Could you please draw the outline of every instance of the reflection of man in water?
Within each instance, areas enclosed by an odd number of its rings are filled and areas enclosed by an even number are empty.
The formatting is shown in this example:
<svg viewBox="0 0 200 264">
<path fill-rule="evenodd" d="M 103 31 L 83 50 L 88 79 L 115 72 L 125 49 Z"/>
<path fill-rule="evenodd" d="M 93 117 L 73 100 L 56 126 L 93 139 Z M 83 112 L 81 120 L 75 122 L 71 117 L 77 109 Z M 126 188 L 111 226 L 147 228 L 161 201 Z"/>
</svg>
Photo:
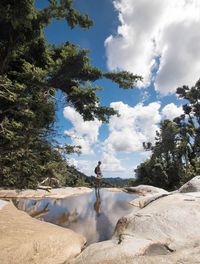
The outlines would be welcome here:
<svg viewBox="0 0 200 264">
<path fill-rule="evenodd" d="M 100 195 L 100 190 L 99 188 L 95 188 L 95 192 L 96 200 L 94 204 L 94 209 L 96 213 L 96 218 L 95 216 L 96 224 L 96 231 L 98 234 L 98 241 L 102 241 L 110 238 L 113 231 L 113 226 L 109 219 L 109 218 L 102 209 L 102 201 Z M 100 212 L 101 210 L 101 214 Z M 103 190 L 102 191 L 103 193 Z"/>
<path fill-rule="evenodd" d="M 100 214 L 100 207 L 101 201 L 100 192 L 99 188 L 95 188 L 95 192 L 96 200 L 94 204 L 94 209 L 96 212 L 97 216 L 101 215 Z"/>
<path fill-rule="evenodd" d="M 96 188 L 99 188 L 100 186 L 100 181 L 102 178 L 102 174 L 100 166 L 101 166 L 101 161 L 99 161 L 97 166 L 95 167 L 96 181 Z"/>
</svg>

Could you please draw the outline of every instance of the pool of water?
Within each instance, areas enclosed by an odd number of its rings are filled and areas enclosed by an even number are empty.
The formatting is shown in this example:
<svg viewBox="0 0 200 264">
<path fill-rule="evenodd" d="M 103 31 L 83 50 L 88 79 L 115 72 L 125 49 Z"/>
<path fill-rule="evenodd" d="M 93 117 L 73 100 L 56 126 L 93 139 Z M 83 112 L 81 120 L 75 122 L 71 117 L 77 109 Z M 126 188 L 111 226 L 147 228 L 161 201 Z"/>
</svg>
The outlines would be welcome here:
<svg viewBox="0 0 200 264">
<path fill-rule="evenodd" d="M 20 199 L 15 203 L 20 210 L 24 210 L 32 216 L 44 221 L 50 222 L 63 227 L 69 228 L 83 235 L 87 238 L 87 244 L 110 239 L 114 231 L 115 226 L 119 218 L 133 211 L 133 207 L 128 202 L 136 198 L 135 195 L 122 192 L 112 192 L 105 189 L 98 190 L 93 190 L 92 192 L 80 195 L 68 197 L 64 199 L 53 199 L 51 198 L 39 200 L 33 199 Z"/>
</svg>

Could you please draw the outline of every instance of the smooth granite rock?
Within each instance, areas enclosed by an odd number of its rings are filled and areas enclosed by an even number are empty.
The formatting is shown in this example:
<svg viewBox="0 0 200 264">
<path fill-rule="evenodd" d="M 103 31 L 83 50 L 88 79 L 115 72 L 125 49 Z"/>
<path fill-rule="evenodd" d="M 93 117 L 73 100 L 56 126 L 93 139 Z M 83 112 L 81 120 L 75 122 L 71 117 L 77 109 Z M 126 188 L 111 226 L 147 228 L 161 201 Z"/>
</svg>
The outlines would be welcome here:
<svg viewBox="0 0 200 264">
<path fill-rule="evenodd" d="M 13 204 L 9 203 L 1 207 L 0 214 L 0 263 L 4 264 L 56 264 L 67 263 L 80 253 L 86 241 L 84 237 L 68 229 L 64 228 L 45 222 L 40 221 L 30 217 L 29 215 L 15 208 Z"/>
<path fill-rule="evenodd" d="M 165 194 L 169 193 L 165 190 L 161 188 L 156 187 L 148 185 L 138 185 L 140 186 L 132 187 L 125 187 L 124 189 L 129 192 L 131 193 L 135 193 L 139 195 L 143 195 L 143 196 L 155 194 Z"/>
<path fill-rule="evenodd" d="M 143 197 L 143 196 L 135 199 L 130 202 L 129 203 L 134 206 L 136 206 L 142 208 L 143 208 L 149 204 L 149 203 L 154 202 L 154 201 L 159 199 L 165 196 L 170 195 L 169 193 L 163 194 L 162 193 L 160 194 L 147 195 Z"/>
<path fill-rule="evenodd" d="M 12 264 L 25 263 L 44 264 L 48 263 L 73 264 L 161 264 L 200 264 L 200 176 L 197 176 L 176 191 L 170 193 L 162 189 L 151 186 L 142 185 L 135 187 L 127 187 L 125 191 L 134 192 L 141 196 L 130 203 L 134 205 L 132 213 L 119 219 L 113 236 L 111 240 L 95 243 L 90 245 L 81 252 L 81 249 L 85 242 L 83 237 L 69 230 L 60 228 L 47 223 L 43 223 L 29 217 L 26 213 L 20 212 L 10 204 L 0 203 L 0 238 L 0 246 L 1 250 L 0 259 L 0 264 Z M 66 195 L 64 192 L 60 195 Z"/>
<path fill-rule="evenodd" d="M 138 211 L 123 217 L 118 221 L 114 235 L 111 240 L 93 244 L 88 247 L 74 260 L 70 263 L 77 264 L 141 264 L 153 264 L 164 263 L 169 264 L 173 263 L 182 264 L 194 264 L 200 263 L 200 192 L 183 194 L 181 193 L 171 193 L 173 194 L 161 198 L 154 201 Z"/>
<path fill-rule="evenodd" d="M 197 176 L 193 178 L 182 186 L 178 191 L 181 193 L 196 192 L 200 192 L 200 176 Z"/>
<path fill-rule="evenodd" d="M 72 195 L 78 195 L 84 193 L 91 192 L 92 190 L 91 188 L 83 187 L 66 187 L 62 188 L 56 188 L 46 191 L 48 190 L 43 190 L 39 189 L 35 190 L 30 189 L 24 190 L 14 190 L 4 189 L 0 189 L 0 198 L 35 198 L 39 199 L 48 198 L 56 198 L 58 199 L 65 198 Z"/>
</svg>

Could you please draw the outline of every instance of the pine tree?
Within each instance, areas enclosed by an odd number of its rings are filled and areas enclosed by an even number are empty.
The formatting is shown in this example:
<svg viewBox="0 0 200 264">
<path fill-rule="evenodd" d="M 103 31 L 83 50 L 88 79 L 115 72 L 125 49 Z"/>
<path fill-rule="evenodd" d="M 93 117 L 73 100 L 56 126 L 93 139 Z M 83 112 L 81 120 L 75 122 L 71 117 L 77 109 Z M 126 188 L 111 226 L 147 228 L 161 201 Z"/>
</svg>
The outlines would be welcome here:
<svg viewBox="0 0 200 264">
<path fill-rule="evenodd" d="M 103 72 L 99 69 L 91 65 L 88 55 L 89 51 L 81 48 L 71 43 L 67 42 L 57 47 L 49 44 L 44 36 L 44 29 L 51 23 L 52 19 L 65 19 L 68 26 L 73 29 L 76 25 L 86 29 L 92 26 L 92 22 L 87 15 L 83 15 L 73 7 L 73 1 L 69 0 L 49 0 L 49 6 L 39 11 L 35 6 L 34 0 L 2 0 L 0 4 L 0 118 L 0 185 L 18 187 L 35 187 L 48 170 L 52 166 L 52 162 L 63 165 L 63 160 L 61 156 L 55 149 L 48 139 L 51 133 L 55 117 L 55 97 L 56 91 L 61 90 L 66 99 L 66 103 L 69 103 L 83 116 L 84 120 L 93 120 L 95 117 L 104 122 L 108 122 L 110 116 L 117 113 L 112 108 L 105 106 L 101 106 L 100 101 L 96 93 L 100 88 L 92 85 L 93 82 L 102 78 L 106 78 L 118 83 L 120 87 L 126 88 L 132 88 L 140 77 L 126 72 Z M 73 152 L 75 148 L 67 146 L 67 152 Z M 60 167 L 55 165 L 58 174 Z"/>
</svg>

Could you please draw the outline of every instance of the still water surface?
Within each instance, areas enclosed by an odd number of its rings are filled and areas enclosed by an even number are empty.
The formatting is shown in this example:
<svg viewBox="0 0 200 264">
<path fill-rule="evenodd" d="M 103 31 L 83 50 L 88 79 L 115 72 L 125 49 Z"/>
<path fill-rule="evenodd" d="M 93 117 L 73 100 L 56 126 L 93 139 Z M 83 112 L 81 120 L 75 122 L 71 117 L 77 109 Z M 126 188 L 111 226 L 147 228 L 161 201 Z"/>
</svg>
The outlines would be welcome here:
<svg viewBox="0 0 200 264">
<path fill-rule="evenodd" d="M 60 226 L 69 228 L 83 235 L 87 238 L 87 244 L 110 239 L 114 231 L 115 226 L 119 218 L 131 212 L 134 208 L 128 202 L 136 198 L 136 196 L 122 192 L 111 192 L 104 189 L 95 190 L 90 193 L 75 196 L 71 196 L 64 199 L 56 199 L 48 198 L 40 200 L 28 199 L 21 199 L 17 201 L 17 206 L 20 210 L 24 210 L 32 216 L 44 221 L 50 222 Z"/>
</svg>

